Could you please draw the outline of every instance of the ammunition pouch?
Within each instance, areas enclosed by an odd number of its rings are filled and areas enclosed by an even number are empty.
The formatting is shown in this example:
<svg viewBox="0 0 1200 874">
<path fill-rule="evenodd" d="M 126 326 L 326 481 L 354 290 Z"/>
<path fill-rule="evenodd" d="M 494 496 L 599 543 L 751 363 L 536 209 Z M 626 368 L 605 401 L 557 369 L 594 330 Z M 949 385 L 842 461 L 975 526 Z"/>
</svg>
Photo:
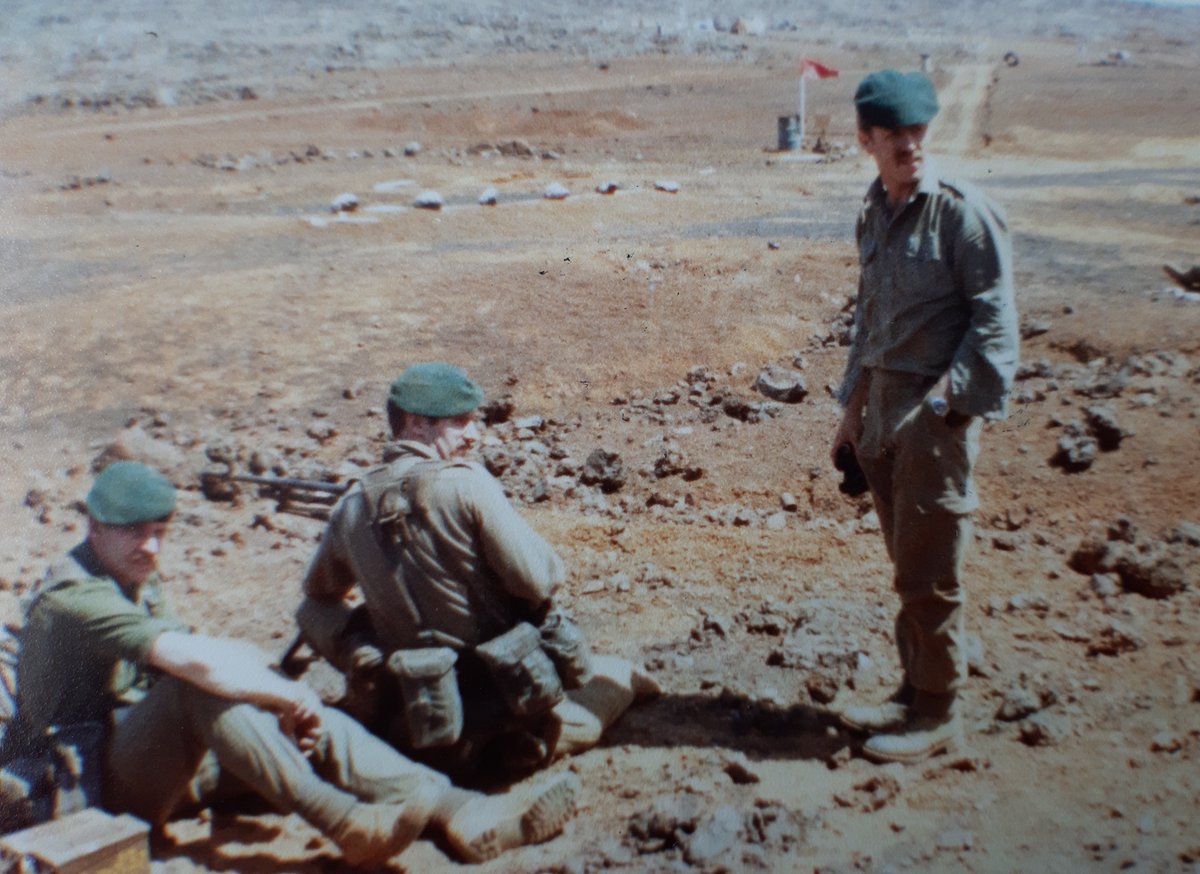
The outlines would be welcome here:
<svg viewBox="0 0 1200 874">
<path fill-rule="evenodd" d="M 400 720 L 412 749 L 425 749 L 448 746 L 458 741 L 463 729 L 463 706 L 455 670 L 457 653 L 448 647 L 431 647 L 418 649 L 397 650 L 388 658 L 387 669 L 397 679 L 403 706 L 403 718 Z"/>
<path fill-rule="evenodd" d="M 539 628 L 541 646 L 555 667 L 564 689 L 575 690 L 585 685 L 593 675 L 590 650 L 583 632 L 573 620 L 563 613 L 556 611 L 549 614 Z"/>
<path fill-rule="evenodd" d="M 543 650 L 541 636 L 536 628 L 523 621 L 506 632 L 476 647 L 475 652 L 486 666 L 498 692 L 511 713 L 519 717 L 532 717 L 545 713 L 564 699 L 563 685 L 551 659 Z"/>
</svg>

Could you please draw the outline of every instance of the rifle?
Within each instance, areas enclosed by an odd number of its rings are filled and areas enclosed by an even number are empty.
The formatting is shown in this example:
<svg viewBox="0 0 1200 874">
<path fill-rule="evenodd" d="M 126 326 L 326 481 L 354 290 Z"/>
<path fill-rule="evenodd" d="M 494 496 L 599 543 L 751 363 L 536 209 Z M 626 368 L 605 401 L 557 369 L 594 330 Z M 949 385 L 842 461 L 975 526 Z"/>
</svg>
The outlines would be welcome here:
<svg viewBox="0 0 1200 874">
<path fill-rule="evenodd" d="M 277 497 L 276 510 L 325 519 L 329 517 L 329 511 L 323 508 L 334 504 L 350 487 L 353 482 L 337 483 L 296 478 L 233 473 L 232 466 L 227 464 L 225 469 L 209 469 L 202 472 L 200 476 L 203 494 L 211 500 L 233 501 L 239 493 L 235 483 L 247 483 L 261 486 L 260 494 Z M 313 503 L 324 506 L 312 507 Z"/>
</svg>

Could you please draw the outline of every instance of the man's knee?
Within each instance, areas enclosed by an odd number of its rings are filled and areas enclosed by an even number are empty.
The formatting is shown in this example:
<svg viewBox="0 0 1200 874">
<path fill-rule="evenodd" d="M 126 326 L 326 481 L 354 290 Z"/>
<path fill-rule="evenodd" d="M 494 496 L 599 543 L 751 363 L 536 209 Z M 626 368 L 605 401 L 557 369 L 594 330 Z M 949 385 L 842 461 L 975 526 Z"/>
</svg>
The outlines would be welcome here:
<svg viewBox="0 0 1200 874">
<path fill-rule="evenodd" d="M 566 699 L 554 709 L 562 721 L 562 733 L 559 743 L 559 752 L 569 755 L 591 748 L 598 743 L 602 735 L 634 702 L 641 695 L 652 694 L 658 687 L 626 659 L 609 655 L 593 655 L 592 660 L 593 676 L 582 688 L 569 692 Z"/>
</svg>

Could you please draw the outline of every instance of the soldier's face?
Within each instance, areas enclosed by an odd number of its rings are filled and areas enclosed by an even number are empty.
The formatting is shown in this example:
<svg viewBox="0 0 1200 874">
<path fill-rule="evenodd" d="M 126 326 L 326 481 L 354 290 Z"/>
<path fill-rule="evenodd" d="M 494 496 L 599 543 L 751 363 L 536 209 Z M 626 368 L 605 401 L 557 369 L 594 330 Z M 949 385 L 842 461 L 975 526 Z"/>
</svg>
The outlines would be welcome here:
<svg viewBox="0 0 1200 874">
<path fill-rule="evenodd" d="M 88 538 L 103 569 L 125 588 L 135 588 L 143 584 L 157 568 L 160 549 L 168 527 L 166 520 L 125 526 L 103 524 L 93 519 L 90 523 Z"/>
<path fill-rule="evenodd" d="M 473 412 L 459 417 L 428 419 L 429 430 L 426 442 L 434 447 L 440 457 L 447 460 L 466 456 L 473 450 L 481 435 Z"/>
<path fill-rule="evenodd" d="M 924 167 L 923 147 L 928 125 L 921 124 L 892 129 L 874 126 L 866 130 L 859 130 L 858 137 L 861 147 L 874 158 L 881 178 L 889 192 L 912 188 L 920 182 Z"/>
</svg>

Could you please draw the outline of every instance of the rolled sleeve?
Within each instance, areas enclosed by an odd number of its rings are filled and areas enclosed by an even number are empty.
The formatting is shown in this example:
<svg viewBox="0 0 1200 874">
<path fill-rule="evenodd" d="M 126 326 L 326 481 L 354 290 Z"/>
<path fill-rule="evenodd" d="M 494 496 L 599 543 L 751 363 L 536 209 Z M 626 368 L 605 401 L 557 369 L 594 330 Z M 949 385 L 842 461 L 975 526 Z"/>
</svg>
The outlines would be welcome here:
<svg viewBox="0 0 1200 874">
<path fill-rule="evenodd" d="M 151 649 L 159 636 L 167 631 L 188 631 L 187 626 L 173 616 L 150 616 L 108 584 L 91 585 L 84 583 L 47 596 L 60 602 L 54 606 L 66 622 L 65 630 L 72 630 L 98 658 L 107 660 L 131 662 L 143 667 L 147 665 Z"/>
</svg>

